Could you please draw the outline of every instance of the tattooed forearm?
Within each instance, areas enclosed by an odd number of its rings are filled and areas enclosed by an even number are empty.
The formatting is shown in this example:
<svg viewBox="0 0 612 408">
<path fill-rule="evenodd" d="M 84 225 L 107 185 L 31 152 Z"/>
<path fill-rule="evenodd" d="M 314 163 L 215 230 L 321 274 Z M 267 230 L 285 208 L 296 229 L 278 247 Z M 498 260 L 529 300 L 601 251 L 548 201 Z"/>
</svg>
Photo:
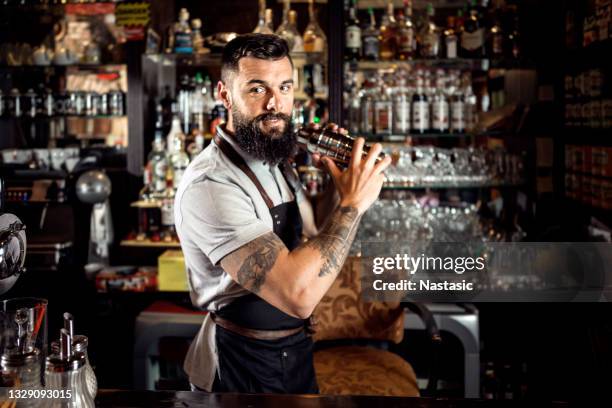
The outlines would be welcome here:
<svg viewBox="0 0 612 408">
<path fill-rule="evenodd" d="M 337 273 L 341 268 L 347 256 L 355 236 L 359 220 L 357 209 L 350 207 L 340 207 L 334 214 L 318 236 L 312 239 L 305 244 L 308 247 L 313 248 L 319 251 L 323 260 L 323 264 L 318 276 L 322 277 L 333 273 Z"/>
<path fill-rule="evenodd" d="M 280 252 L 284 247 L 283 242 L 273 233 L 268 233 L 240 248 L 244 260 L 237 273 L 237 280 L 240 285 L 254 293 L 258 293 L 265 281 L 267 273 L 271 270 Z"/>
</svg>

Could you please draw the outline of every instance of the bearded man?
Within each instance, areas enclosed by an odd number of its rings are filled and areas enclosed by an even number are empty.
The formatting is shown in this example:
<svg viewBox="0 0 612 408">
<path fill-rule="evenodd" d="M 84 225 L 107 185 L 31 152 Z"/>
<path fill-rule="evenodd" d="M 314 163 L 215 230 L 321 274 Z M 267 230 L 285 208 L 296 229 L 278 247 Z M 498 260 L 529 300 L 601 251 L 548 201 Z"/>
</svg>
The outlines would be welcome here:
<svg viewBox="0 0 612 408">
<path fill-rule="evenodd" d="M 218 93 L 229 113 L 227 124 L 218 127 L 214 140 L 188 167 L 177 190 L 175 205 L 175 221 L 186 263 L 192 300 L 195 305 L 209 312 L 186 357 L 185 366 L 193 389 L 216 392 L 277 393 L 318 393 L 313 366 L 312 341 L 305 328 L 312 312 L 336 278 L 352 244 L 361 215 L 377 199 L 383 183 L 383 172 L 390 163 L 389 157 L 376 164 L 382 146 L 375 144 L 366 157 L 362 159 L 363 138 L 357 138 L 353 158 L 347 169 L 341 170 L 327 157 L 318 158 L 332 177 L 338 199 L 334 208 L 329 208 L 327 220 L 319 229 L 314 223 L 313 212 L 297 176 L 286 160 L 295 153 L 296 141 L 291 120 L 294 97 L 293 66 L 286 42 L 276 35 L 248 34 L 239 36 L 227 44 L 223 53 Z"/>
</svg>

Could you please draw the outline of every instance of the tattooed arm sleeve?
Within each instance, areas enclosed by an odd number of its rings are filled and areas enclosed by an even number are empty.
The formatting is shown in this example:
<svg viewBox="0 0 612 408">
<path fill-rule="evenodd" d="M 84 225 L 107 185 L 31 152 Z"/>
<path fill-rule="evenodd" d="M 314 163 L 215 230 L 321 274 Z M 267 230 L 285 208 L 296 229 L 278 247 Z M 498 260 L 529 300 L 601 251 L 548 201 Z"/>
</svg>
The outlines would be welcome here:
<svg viewBox="0 0 612 408">
<path fill-rule="evenodd" d="M 316 305 L 328 290 L 341 269 L 354 239 L 360 218 L 357 209 L 350 207 L 340 207 L 333 214 L 327 224 L 317 236 L 289 252 L 281 240 L 272 231 L 254 240 L 228 255 L 221 260 L 221 265 L 235 281 L 248 290 L 259 295 L 269 303 L 291 315 L 304 318 L 308 317 Z"/>
</svg>

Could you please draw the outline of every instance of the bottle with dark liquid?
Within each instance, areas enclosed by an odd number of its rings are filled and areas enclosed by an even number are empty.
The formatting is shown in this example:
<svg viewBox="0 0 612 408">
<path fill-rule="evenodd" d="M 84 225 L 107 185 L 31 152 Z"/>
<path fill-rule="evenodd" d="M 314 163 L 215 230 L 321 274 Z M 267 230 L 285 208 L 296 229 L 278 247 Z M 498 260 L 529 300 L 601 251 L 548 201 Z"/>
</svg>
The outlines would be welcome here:
<svg viewBox="0 0 612 408">
<path fill-rule="evenodd" d="M 295 131 L 298 146 L 309 153 L 318 153 L 326 156 L 330 158 L 340 167 L 346 167 L 349 163 L 351 159 L 353 146 L 355 139 L 350 136 L 324 128 L 302 127 Z M 363 150 L 363 158 L 365 158 L 370 149 L 370 145 L 364 145 Z M 385 154 L 381 152 L 376 160 L 377 163 L 384 159 Z"/>
</svg>

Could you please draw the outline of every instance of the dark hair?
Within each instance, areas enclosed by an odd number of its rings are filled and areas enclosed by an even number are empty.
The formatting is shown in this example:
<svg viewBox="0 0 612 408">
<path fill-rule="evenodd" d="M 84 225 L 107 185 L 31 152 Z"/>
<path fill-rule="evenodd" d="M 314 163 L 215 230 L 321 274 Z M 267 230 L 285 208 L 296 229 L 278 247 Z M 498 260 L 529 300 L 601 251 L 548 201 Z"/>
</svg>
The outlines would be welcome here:
<svg viewBox="0 0 612 408">
<path fill-rule="evenodd" d="M 290 63 L 293 67 L 293 63 L 289 54 L 289 50 L 287 42 L 282 38 L 273 34 L 250 33 L 237 36 L 225 45 L 222 56 L 221 77 L 225 83 L 228 73 L 238 71 L 238 64 L 240 59 L 246 57 L 252 57 L 267 60 L 279 60 L 285 57 L 289 58 Z"/>
</svg>

